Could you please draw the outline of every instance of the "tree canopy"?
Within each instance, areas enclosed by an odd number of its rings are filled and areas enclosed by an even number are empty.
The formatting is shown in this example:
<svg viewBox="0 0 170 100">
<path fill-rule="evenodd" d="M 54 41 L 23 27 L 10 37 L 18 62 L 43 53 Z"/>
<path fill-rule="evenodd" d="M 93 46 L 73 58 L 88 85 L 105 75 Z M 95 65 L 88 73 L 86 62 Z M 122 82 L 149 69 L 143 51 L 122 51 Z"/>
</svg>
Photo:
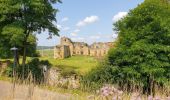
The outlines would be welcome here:
<svg viewBox="0 0 170 100">
<path fill-rule="evenodd" d="M 170 77 L 170 22 L 170 5 L 168 1 L 166 0 L 144 0 L 146 1 L 133 10 L 129 12 L 129 14 L 123 19 L 119 21 L 115 24 L 115 30 L 119 31 L 118 40 L 117 46 L 109 52 L 109 59 L 110 63 L 117 72 L 120 72 L 120 74 L 116 76 L 112 76 L 117 80 L 113 80 L 119 83 L 126 82 L 126 83 L 145 87 L 149 89 L 148 92 L 152 92 L 151 89 L 155 86 L 152 84 L 164 84 L 169 81 Z"/>
<path fill-rule="evenodd" d="M 114 24 L 114 28 L 118 33 L 118 38 L 115 47 L 110 50 L 108 56 L 108 60 L 107 64 L 104 64 L 102 68 L 99 68 L 91 74 L 89 80 L 93 81 L 97 81 L 100 83 L 106 83 L 106 82 L 119 84 L 118 85 L 123 88 L 124 86 L 130 90 L 142 88 L 144 92 L 150 93 L 154 92 L 154 86 L 158 85 L 161 86 L 168 86 L 166 85 L 170 80 L 170 4 L 168 0 L 145 0 L 142 4 L 138 5 L 138 7 L 130 11 L 127 16 L 122 19 Z"/>
<path fill-rule="evenodd" d="M 53 9 L 53 4 L 57 3 L 58 2 L 62 2 L 59 0 L 1 0 L 0 3 L 0 37 L 1 35 L 0 42 L 1 40 L 4 44 L 8 44 L 9 42 L 9 46 L 18 45 L 16 46 L 21 46 L 23 58 L 23 65 L 25 65 L 26 57 L 26 49 L 28 45 L 29 44 L 30 44 L 29 38 L 30 39 L 32 34 L 39 33 L 42 31 L 48 30 L 49 35 L 59 35 L 58 32 L 59 31 L 54 23 L 55 21 L 56 23 L 56 14 L 58 10 L 54 8 Z M 5 46 L 1 46 L 1 48 L 5 49 Z"/>
</svg>

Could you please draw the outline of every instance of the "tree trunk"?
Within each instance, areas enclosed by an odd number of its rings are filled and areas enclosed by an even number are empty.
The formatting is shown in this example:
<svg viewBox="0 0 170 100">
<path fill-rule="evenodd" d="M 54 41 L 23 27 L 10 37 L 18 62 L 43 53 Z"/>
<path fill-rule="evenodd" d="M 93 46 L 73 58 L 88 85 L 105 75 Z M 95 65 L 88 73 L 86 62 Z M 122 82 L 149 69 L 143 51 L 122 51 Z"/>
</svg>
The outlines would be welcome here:
<svg viewBox="0 0 170 100">
<path fill-rule="evenodd" d="M 27 44 L 27 40 L 29 36 L 30 32 L 30 30 L 26 30 L 28 31 L 25 31 L 26 36 L 24 41 L 23 42 L 23 53 L 22 66 L 22 78 L 24 79 L 25 74 L 25 70 L 26 60 L 26 52 Z"/>
<path fill-rule="evenodd" d="M 24 43 L 23 48 L 23 52 L 22 65 L 22 70 L 21 77 L 24 81 L 25 72 L 25 68 L 26 60 L 26 45 Z"/>
<path fill-rule="evenodd" d="M 17 62 L 17 66 L 20 66 L 19 57 L 19 53 L 17 51 L 16 54 L 17 52 L 16 56 Z"/>
<path fill-rule="evenodd" d="M 26 44 L 24 42 L 23 49 L 23 56 L 22 63 L 22 67 L 25 67 L 26 61 Z"/>
<path fill-rule="evenodd" d="M 26 61 L 26 53 L 27 41 L 28 38 L 30 33 L 30 30 L 28 30 L 28 33 L 26 30 L 25 35 L 26 33 L 25 41 L 23 43 L 23 56 L 22 63 L 22 67 L 25 67 Z"/>
</svg>

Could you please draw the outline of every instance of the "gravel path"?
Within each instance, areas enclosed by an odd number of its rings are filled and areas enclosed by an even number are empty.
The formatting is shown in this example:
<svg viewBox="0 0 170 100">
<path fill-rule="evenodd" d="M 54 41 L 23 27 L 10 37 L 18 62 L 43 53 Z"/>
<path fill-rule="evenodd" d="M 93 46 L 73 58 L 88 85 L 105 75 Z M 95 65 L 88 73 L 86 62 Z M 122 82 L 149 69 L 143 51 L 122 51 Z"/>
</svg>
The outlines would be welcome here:
<svg viewBox="0 0 170 100">
<path fill-rule="evenodd" d="M 41 89 L 37 87 L 22 85 L 17 85 L 16 84 L 15 89 L 14 91 L 16 92 L 13 92 L 13 84 L 8 82 L 2 81 L 0 81 L 0 100 L 79 100 L 75 98 L 77 97 L 75 97 L 69 94 L 62 94 Z M 14 93 L 14 97 L 13 96 Z M 31 95 L 33 96 L 30 96 Z"/>
</svg>

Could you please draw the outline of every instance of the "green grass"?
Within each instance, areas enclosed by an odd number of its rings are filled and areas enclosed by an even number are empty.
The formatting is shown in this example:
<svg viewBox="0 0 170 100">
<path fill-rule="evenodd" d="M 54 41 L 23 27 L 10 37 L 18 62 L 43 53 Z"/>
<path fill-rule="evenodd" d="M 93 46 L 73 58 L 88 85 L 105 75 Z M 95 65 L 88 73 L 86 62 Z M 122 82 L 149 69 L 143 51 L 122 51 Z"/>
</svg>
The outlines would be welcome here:
<svg viewBox="0 0 170 100">
<path fill-rule="evenodd" d="M 5 81 L 10 81 L 11 83 L 12 79 L 12 78 L 5 76 L 0 76 L 0 80 Z"/>
<path fill-rule="evenodd" d="M 57 67 L 61 69 L 63 73 L 63 74 L 76 73 L 82 75 L 83 75 L 88 72 L 92 69 L 96 67 L 98 63 L 98 62 L 94 57 L 86 56 L 73 56 L 69 58 L 61 59 L 54 59 L 52 55 L 52 51 L 50 50 L 44 50 L 46 51 L 46 55 L 48 56 L 40 57 L 38 58 L 41 60 L 48 60 L 52 65 L 52 67 Z M 13 61 L 13 59 L 1 59 L 1 61 L 4 60 L 2 61 L 8 60 Z M 27 62 L 31 60 L 32 59 L 31 57 L 27 57 Z M 20 63 L 22 62 L 22 58 L 20 58 Z"/>
<path fill-rule="evenodd" d="M 52 49 L 46 49 L 42 50 L 37 50 L 41 56 L 51 58 L 53 58 L 54 54 L 54 50 Z"/>
<path fill-rule="evenodd" d="M 64 59 L 57 59 L 46 57 L 41 57 L 40 60 L 47 60 L 55 67 L 61 68 L 61 69 L 67 73 L 68 72 L 74 71 L 79 74 L 84 74 L 88 72 L 92 69 L 96 67 L 98 63 L 98 62 L 94 57 L 84 56 L 72 56 L 72 57 Z"/>
</svg>

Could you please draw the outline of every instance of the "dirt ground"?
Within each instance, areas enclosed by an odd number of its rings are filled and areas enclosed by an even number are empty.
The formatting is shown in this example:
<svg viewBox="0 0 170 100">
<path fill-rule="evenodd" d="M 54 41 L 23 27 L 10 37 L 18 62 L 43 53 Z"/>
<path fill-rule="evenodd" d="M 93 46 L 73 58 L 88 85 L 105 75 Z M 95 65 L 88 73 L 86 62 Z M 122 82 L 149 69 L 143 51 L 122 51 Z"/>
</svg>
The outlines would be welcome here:
<svg viewBox="0 0 170 100">
<path fill-rule="evenodd" d="M 23 85 L 15 85 L 15 89 L 13 89 L 14 85 L 11 83 L 3 81 L 0 81 L 0 100 L 79 100 L 75 98 L 77 97 L 75 97 L 69 94 L 62 94 L 54 92 L 49 91 L 47 90 L 41 89 L 37 87 L 34 87 L 30 85 L 31 86 Z"/>
</svg>

